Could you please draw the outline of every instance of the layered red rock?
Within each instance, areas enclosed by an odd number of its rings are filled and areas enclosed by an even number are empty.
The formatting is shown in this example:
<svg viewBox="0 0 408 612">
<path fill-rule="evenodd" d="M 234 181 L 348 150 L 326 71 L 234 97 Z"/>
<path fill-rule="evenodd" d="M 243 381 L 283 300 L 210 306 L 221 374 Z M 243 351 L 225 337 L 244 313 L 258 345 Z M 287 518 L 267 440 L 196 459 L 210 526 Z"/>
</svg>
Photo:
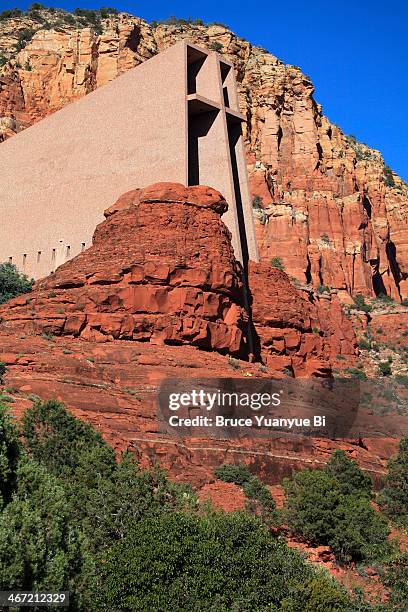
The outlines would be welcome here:
<svg viewBox="0 0 408 612">
<path fill-rule="evenodd" d="M 220 218 L 228 207 L 221 194 L 210 187 L 200 186 L 186 188 L 181 184 L 161 183 L 123 194 L 105 213 L 106 220 L 96 228 L 92 247 L 58 268 L 55 273 L 36 283 L 33 293 L 16 298 L 0 309 L 1 329 L 17 332 L 71 336 L 98 342 L 127 339 L 158 344 L 184 344 L 246 358 L 250 351 L 273 371 L 288 371 L 296 376 L 329 376 L 336 354 L 352 358 L 355 354 L 355 337 L 348 320 L 343 320 L 340 305 L 333 300 L 324 305 L 312 302 L 309 294 L 296 289 L 286 274 L 265 264 L 249 263 L 250 310 L 253 320 L 252 339 L 255 348 L 251 348 L 248 313 L 244 307 L 243 270 L 234 257 L 229 231 Z"/>
<path fill-rule="evenodd" d="M 229 231 L 219 217 L 228 207 L 221 195 L 213 189 L 201 186 L 186 188 L 179 184 L 161 183 L 125 194 L 106 212 L 107 218 L 95 231 L 92 247 L 59 268 L 54 274 L 38 282 L 32 295 L 16 298 L 0 311 L 3 329 L 33 333 L 68 335 L 101 342 L 117 339 L 129 339 L 160 344 L 187 344 L 205 349 L 244 356 L 246 352 L 246 312 L 242 305 L 242 284 L 240 267 L 234 257 Z"/>
<path fill-rule="evenodd" d="M 385 475 L 387 459 L 397 450 L 397 439 L 378 438 L 371 440 L 312 440 L 299 437 L 266 439 L 214 439 L 165 435 L 161 433 L 157 419 L 157 391 L 163 379 L 242 378 L 267 379 L 274 374 L 273 370 L 260 369 L 259 364 L 238 360 L 232 365 L 227 356 L 186 345 L 174 346 L 122 340 L 100 343 L 70 336 L 54 336 L 8 333 L 0 329 L 0 348 L 1 360 L 7 354 L 6 388 L 15 401 L 9 406 L 18 415 L 37 398 L 46 399 L 55 398 L 63 402 L 78 417 L 90 422 L 118 452 L 128 449 L 135 453 L 142 466 L 152 466 L 158 463 L 175 479 L 190 482 L 197 487 L 214 481 L 213 469 L 223 463 L 244 463 L 266 483 L 280 483 L 284 476 L 290 476 L 293 470 L 305 468 L 321 468 L 336 448 L 345 449 L 379 484 Z M 376 420 L 378 428 L 384 428 L 384 417 L 378 416 Z"/>
<path fill-rule="evenodd" d="M 293 285 L 286 273 L 267 264 L 250 262 L 249 273 L 249 283 L 252 300 L 252 320 L 259 340 L 262 359 L 265 364 L 277 370 L 282 369 L 296 376 L 326 376 L 330 374 L 332 365 L 339 354 L 346 360 L 352 361 L 357 353 L 356 340 L 351 323 L 344 315 L 339 301 L 334 297 L 312 301 L 310 292 L 302 292 Z"/>
<path fill-rule="evenodd" d="M 176 478 L 199 484 L 213 481 L 213 468 L 222 463 L 243 461 L 269 482 L 276 483 L 299 467 L 323 465 L 334 448 L 344 447 L 380 480 L 386 459 L 396 447 L 396 440 L 383 440 L 370 447 L 368 441 L 333 442 L 329 440 L 277 439 L 210 440 L 203 438 L 172 436 L 161 432 L 157 419 L 157 390 L 164 379 L 236 377 L 266 378 L 280 373 L 289 364 L 296 376 L 328 374 L 334 342 L 344 342 L 344 352 L 353 350 L 353 342 L 335 330 L 341 319 L 330 322 L 331 309 L 338 306 L 329 299 L 325 318 L 321 305 L 312 303 L 303 292 L 293 286 L 286 274 L 262 264 L 251 264 L 249 278 L 253 319 L 252 324 L 265 364 L 230 358 L 231 354 L 247 358 L 248 328 L 244 309 L 241 269 L 233 255 L 229 232 L 219 216 L 226 210 L 226 202 L 219 193 L 208 187 L 185 188 L 181 185 L 164 183 L 126 193 L 106 213 L 107 219 L 96 228 L 93 246 L 35 285 L 32 293 L 16 298 L 0 307 L 0 360 L 6 364 L 5 384 L 14 397 L 13 409 L 18 413 L 37 397 L 60 399 L 78 416 L 93 423 L 117 450 L 133 449 L 143 465 L 152 465 L 158 461 Z"/>
</svg>

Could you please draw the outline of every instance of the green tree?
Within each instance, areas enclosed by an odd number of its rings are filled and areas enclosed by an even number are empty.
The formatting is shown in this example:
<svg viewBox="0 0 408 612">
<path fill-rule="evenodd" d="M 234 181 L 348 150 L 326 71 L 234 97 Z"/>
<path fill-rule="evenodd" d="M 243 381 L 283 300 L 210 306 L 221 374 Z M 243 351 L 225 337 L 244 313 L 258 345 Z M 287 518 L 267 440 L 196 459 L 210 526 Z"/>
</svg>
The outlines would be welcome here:
<svg viewBox="0 0 408 612">
<path fill-rule="evenodd" d="M 29 280 L 27 276 L 19 272 L 14 264 L 8 263 L 2 263 L 0 266 L 0 304 L 5 302 L 21 294 L 27 293 L 32 290 L 33 280 Z"/>
<path fill-rule="evenodd" d="M 393 612 L 406 612 L 408 599 L 408 553 L 404 552 L 399 554 L 389 565 L 387 568 L 384 581 L 385 585 L 390 589 L 389 601 L 388 601 L 390 608 Z"/>
<path fill-rule="evenodd" d="M 99 610 L 175 610 L 186 612 L 192 610 L 226 612 L 230 610 L 278 610 L 283 600 L 287 602 L 286 610 L 300 610 L 289 603 L 300 588 L 317 574 L 314 568 L 306 563 L 298 553 L 289 549 L 285 543 L 275 537 L 255 519 L 243 513 L 219 514 L 213 513 L 203 516 L 181 513 L 167 513 L 156 517 L 141 519 L 123 540 L 114 544 L 107 557 L 97 595 Z M 319 611 L 333 597 L 333 606 L 325 609 L 339 611 L 350 601 L 345 592 L 328 577 L 321 575 L 321 590 L 313 592 L 313 603 Z M 306 592 L 302 604 L 308 603 Z"/>
<path fill-rule="evenodd" d="M 339 488 L 333 485 L 333 479 L 322 470 L 302 470 L 294 474 L 292 479 L 284 479 L 283 484 L 287 497 L 285 509 L 285 517 L 292 531 L 314 544 L 329 544 L 334 534 L 334 513 L 340 502 L 341 494 Z"/>
<path fill-rule="evenodd" d="M 292 480 L 284 479 L 284 485 L 287 496 L 287 500 L 284 514 L 291 530 L 312 544 L 330 546 L 339 561 L 346 563 L 352 561 L 381 559 L 390 551 L 386 540 L 389 532 L 385 519 L 371 505 L 367 489 L 362 491 L 353 489 L 353 484 L 348 487 L 345 481 L 324 471 L 303 470 L 295 473 Z M 328 471 L 336 472 L 340 465 L 345 460 L 337 455 Z M 359 474 L 351 467 L 352 482 L 356 483 L 360 478 Z M 344 494 L 349 490 L 350 494 Z"/>
<path fill-rule="evenodd" d="M 335 479 L 336 485 L 344 495 L 365 495 L 370 498 L 372 497 L 372 482 L 370 477 L 358 466 L 357 462 L 353 460 L 342 450 L 336 450 L 332 455 L 325 467 L 324 470 L 329 476 Z"/>
<path fill-rule="evenodd" d="M 388 471 L 385 481 L 385 485 L 380 494 L 379 499 L 380 505 L 382 509 L 392 521 L 401 526 L 408 526 L 408 437 L 405 437 L 400 440 L 398 453 L 388 462 Z"/>
<path fill-rule="evenodd" d="M 365 300 L 364 296 L 360 294 L 353 296 L 353 299 L 355 308 L 366 313 L 367 314 L 372 311 L 372 307 L 371 305 L 366 303 Z"/>
<path fill-rule="evenodd" d="M 387 362 L 380 362 L 378 365 L 380 372 L 382 375 L 383 376 L 389 376 L 392 374 L 392 370 L 391 365 L 389 361 L 385 361 Z"/>
<path fill-rule="evenodd" d="M 268 488 L 257 478 L 254 477 L 249 482 L 244 484 L 243 491 L 249 501 L 246 505 L 248 510 L 261 517 L 263 521 L 269 524 L 278 524 L 279 520 L 279 515 L 276 508 L 276 504 L 274 499 Z"/>
<path fill-rule="evenodd" d="M 219 479 L 225 482 L 232 483 L 241 486 L 250 481 L 253 477 L 253 475 L 245 464 L 223 464 L 214 469 L 214 475 Z"/>
<path fill-rule="evenodd" d="M 297 612 L 301 609 L 358 612 L 355 603 L 333 579 L 317 571 L 262 524 L 260 519 L 243 512 L 228 515 L 202 509 L 190 487 L 170 482 L 161 469 L 141 470 L 132 456 L 126 452 L 117 463 L 112 450 L 92 428 L 76 419 L 57 401 L 38 403 L 28 410 L 23 420 L 23 436 L 20 444 L 16 426 L 4 411 L 0 419 L 0 459 L 4 505 L 0 509 L 0 587 L 4 589 L 47 590 L 70 590 L 71 610 L 95 612 L 117 610 L 208 610 L 224 612 L 231 610 L 284 610 Z M 267 488 L 245 468 L 231 465 L 228 477 L 240 480 L 249 500 L 264 512 L 274 510 L 274 503 Z"/>
<path fill-rule="evenodd" d="M 333 524 L 333 534 L 327 542 L 331 547 L 338 560 L 344 563 L 352 561 L 368 561 L 382 560 L 391 551 L 387 539 L 389 532 L 386 519 L 373 508 L 367 497 L 346 495 L 341 497 L 340 503 L 335 509 L 331 520 Z"/>
<path fill-rule="evenodd" d="M 222 48 L 223 50 L 223 44 L 218 41 L 213 41 L 210 45 L 210 50 L 217 52 L 221 52 Z"/>
<path fill-rule="evenodd" d="M 21 447 L 16 429 L 12 419 L 6 408 L 0 402 L 0 512 L 4 504 L 10 501 L 12 493 L 16 485 L 16 471 L 21 451 Z"/>
<path fill-rule="evenodd" d="M 66 493 L 71 515 L 77 521 L 81 523 L 84 531 L 88 536 L 93 551 L 109 546 L 111 542 L 124 537 L 132 524 L 143 516 L 196 504 L 195 497 L 190 487 L 173 483 L 167 479 L 162 470 L 141 471 L 131 453 L 125 453 L 120 461 L 116 463 L 114 451 L 92 427 L 70 414 L 60 402 L 52 401 L 39 402 L 25 412 L 22 429 L 27 449 L 31 456 L 50 472 L 60 479 Z"/>
<path fill-rule="evenodd" d="M 383 178 L 385 185 L 392 188 L 395 187 L 395 183 L 394 176 L 392 169 L 388 166 L 385 165 L 384 168 L 383 174 Z"/>
<path fill-rule="evenodd" d="M 271 267 L 279 270 L 284 271 L 285 269 L 285 267 L 280 257 L 273 257 L 271 261 Z"/>
<path fill-rule="evenodd" d="M 259 196 L 255 196 L 252 201 L 253 208 L 258 209 L 263 209 L 263 199 L 262 197 L 258 195 Z"/>
<path fill-rule="evenodd" d="M 110 477 L 100 481 L 98 485 L 88 490 L 87 498 L 84 503 L 85 514 L 84 523 L 84 528 L 92 542 L 93 550 L 108 548 L 113 541 L 119 540 L 125 537 L 134 523 L 146 516 L 153 516 L 166 512 L 185 509 L 195 509 L 197 502 L 196 497 L 189 485 L 177 484 L 168 480 L 163 470 L 157 468 L 151 471 L 140 470 L 133 456 L 129 453 L 125 453 Z"/>
<path fill-rule="evenodd" d="M 110 474 L 115 467 L 115 457 L 113 449 L 106 444 L 100 435 L 88 424 L 76 418 L 65 409 L 64 405 L 54 399 L 43 402 L 38 402 L 26 411 L 22 420 L 22 431 L 27 449 L 32 457 L 56 476 L 68 479 L 74 478 L 76 473 L 84 486 L 91 486 L 96 479 Z"/>
<path fill-rule="evenodd" d="M 77 593 L 77 598 L 84 582 L 92 577 L 94 569 L 93 559 L 87 552 L 86 543 L 80 531 L 69 515 L 69 505 L 63 488 L 55 477 L 51 475 L 42 467 L 33 462 L 22 461 L 18 468 L 17 475 L 18 485 L 12 500 L 0 515 L 0 587 L 4 590 L 15 589 L 38 590 L 69 590 Z"/>
<path fill-rule="evenodd" d="M 214 469 L 214 473 L 216 477 L 225 482 L 233 483 L 242 488 L 244 493 L 247 498 L 246 505 L 246 509 L 250 512 L 262 518 L 263 521 L 269 524 L 277 524 L 279 519 L 275 501 L 268 488 L 256 477 L 251 473 L 245 464 L 223 464 Z"/>
<path fill-rule="evenodd" d="M 0 384 L 4 384 L 4 377 L 6 373 L 7 369 L 5 364 L 3 363 L 5 362 L 0 362 Z"/>
<path fill-rule="evenodd" d="M 330 612 L 345 611 L 355 608 L 350 603 L 347 593 L 337 585 L 333 579 L 331 582 L 326 574 L 322 573 L 307 580 L 304 584 L 300 584 L 293 595 L 282 602 L 282 611 L 289 612 Z"/>
</svg>

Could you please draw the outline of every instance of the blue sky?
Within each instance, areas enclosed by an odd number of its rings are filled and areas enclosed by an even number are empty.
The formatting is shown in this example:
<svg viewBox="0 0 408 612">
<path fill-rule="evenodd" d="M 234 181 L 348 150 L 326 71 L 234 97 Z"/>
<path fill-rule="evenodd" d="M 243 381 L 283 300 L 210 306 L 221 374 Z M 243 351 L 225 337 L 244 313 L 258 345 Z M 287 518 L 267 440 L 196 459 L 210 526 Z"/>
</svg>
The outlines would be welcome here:
<svg viewBox="0 0 408 612">
<path fill-rule="evenodd" d="M 78 6 L 82 8 L 96 8 L 107 5 L 135 14 L 149 21 L 175 15 L 179 17 L 199 17 L 206 21 L 219 21 L 227 24 L 234 32 L 252 42 L 266 48 L 285 62 L 297 65 L 312 78 L 315 88 L 315 99 L 323 105 L 323 112 L 348 134 L 353 134 L 360 140 L 381 151 L 387 163 L 408 182 L 408 162 L 406 151 L 408 136 L 408 36 L 407 32 L 408 4 L 402 0 L 390 0 L 383 2 L 376 0 L 289 0 L 254 0 L 246 2 L 219 0 L 205 0 L 201 3 L 182 0 L 141 0 L 137 2 L 109 0 L 98 2 L 86 0 L 44 0 L 42 4 L 71 10 Z M 16 0 L 0 0 L 0 9 L 19 7 L 25 9 L 31 2 Z"/>
</svg>

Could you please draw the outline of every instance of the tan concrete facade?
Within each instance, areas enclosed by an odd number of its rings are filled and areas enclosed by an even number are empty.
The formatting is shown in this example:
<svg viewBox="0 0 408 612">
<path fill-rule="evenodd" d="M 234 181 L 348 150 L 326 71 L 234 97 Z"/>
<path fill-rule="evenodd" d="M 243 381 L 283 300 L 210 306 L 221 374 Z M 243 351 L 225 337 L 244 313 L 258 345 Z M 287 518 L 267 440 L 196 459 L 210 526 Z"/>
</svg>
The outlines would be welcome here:
<svg viewBox="0 0 408 612">
<path fill-rule="evenodd" d="M 207 184 L 221 191 L 229 203 L 229 209 L 223 218 L 232 233 L 235 252 L 240 261 L 258 258 L 240 123 L 243 119 L 239 112 L 233 67 L 221 57 L 183 41 L 10 139 L 0 145 L 0 261 L 12 261 L 19 269 L 36 278 L 47 275 L 65 261 L 89 246 L 95 226 L 103 220 L 103 210 L 108 207 L 125 191 L 160 181 L 172 181 L 186 184 Z"/>
</svg>

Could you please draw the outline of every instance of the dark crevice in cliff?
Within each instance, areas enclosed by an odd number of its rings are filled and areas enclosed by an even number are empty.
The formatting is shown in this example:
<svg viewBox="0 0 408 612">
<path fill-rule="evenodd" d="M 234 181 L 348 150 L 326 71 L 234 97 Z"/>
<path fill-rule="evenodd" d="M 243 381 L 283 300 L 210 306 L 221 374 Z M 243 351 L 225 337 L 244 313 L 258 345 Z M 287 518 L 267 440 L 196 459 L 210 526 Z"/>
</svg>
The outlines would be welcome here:
<svg viewBox="0 0 408 612">
<path fill-rule="evenodd" d="M 311 257 L 307 256 L 307 266 L 305 272 L 306 282 L 307 284 L 311 284 L 312 282 L 311 269 L 311 265 L 310 258 Z"/>
<path fill-rule="evenodd" d="M 369 198 L 366 196 L 364 196 L 362 204 L 363 204 L 363 207 L 366 212 L 369 219 L 371 219 L 372 213 L 372 207 Z"/>
<path fill-rule="evenodd" d="M 283 132 L 281 126 L 279 126 L 277 134 L 277 146 L 278 152 L 280 149 L 281 143 L 283 136 Z"/>
<path fill-rule="evenodd" d="M 134 52 L 137 52 L 141 39 L 140 29 L 139 28 L 135 26 L 126 41 L 125 46 Z"/>
<path fill-rule="evenodd" d="M 377 268 L 374 273 L 372 277 L 373 289 L 376 296 L 382 295 L 386 295 L 386 291 L 382 277 L 378 269 L 378 265 L 377 263 Z"/>
<path fill-rule="evenodd" d="M 399 265 L 397 260 L 396 251 L 396 247 L 393 241 L 389 240 L 386 246 L 386 252 L 389 264 L 390 270 L 393 276 L 399 295 L 400 295 L 400 286 L 401 275 Z"/>
<path fill-rule="evenodd" d="M 323 150 L 321 145 L 318 141 L 316 144 L 316 146 L 318 154 L 318 160 L 319 158 L 318 166 L 323 159 Z"/>
</svg>

